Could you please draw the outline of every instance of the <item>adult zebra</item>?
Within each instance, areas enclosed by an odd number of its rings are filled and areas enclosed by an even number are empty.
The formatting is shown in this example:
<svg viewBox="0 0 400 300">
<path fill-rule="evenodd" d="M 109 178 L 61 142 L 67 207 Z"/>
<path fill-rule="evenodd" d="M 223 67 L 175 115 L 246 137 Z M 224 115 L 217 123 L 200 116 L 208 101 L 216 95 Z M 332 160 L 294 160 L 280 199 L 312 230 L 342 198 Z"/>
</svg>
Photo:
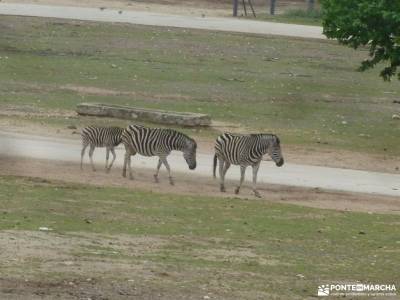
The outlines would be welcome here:
<svg viewBox="0 0 400 300">
<path fill-rule="evenodd" d="M 124 130 L 123 128 L 115 127 L 102 127 L 88 126 L 83 129 L 81 135 L 82 140 L 81 161 L 81 169 L 83 169 L 83 159 L 85 152 L 86 148 L 90 145 L 89 156 L 93 172 L 95 169 L 92 157 L 94 151 L 96 147 L 106 147 L 106 164 L 105 166 L 106 172 L 109 172 L 116 158 L 116 156 L 114 148 L 119 145 L 122 141 L 122 134 Z M 110 151 L 112 152 L 113 158 L 109 166 L 108 164 L 109 156 Z"/>
<path fill-rule="evenodd" d="M 171 175 L 170 167 L 167 160 L 167 156 L 174 150 L 182 151 L 190 170 L 196 169 L 196 151 L 197 145 L 195 140 L 182 133 L 171 129 L 153 128 L 148 128 L 138 125 L 129 125 L 122 135 L 122 141 L 126 150 L 122 177 L 126 177 L 126 170 L 128 166 L 130 179 L 133 179 L 131 164 L 131 156 L 132 156 L 138 153 L 144 156 L 158 156 L 159 160 L 157 166 L 156 172 L 154 176 L 155 181 L 158 182 L 158 176 L 161 165 L 164 164 L 168 172 L 170 184 L 175 184 Z"/>
<path fill-rule="evenodd" d="M 253 176 L 253 191 L 257 197 L 261 197 L 256 186 L 258 169 L 263 156 L 268 153 L 279 168 L 284 164 L 284 160 L 281 151 L 279 138 L 275 135 L 271 134 L 257 134 L 243 135 L 224 133 L 217 138 L 215 145 L 215 151 L 213 169 L 213 176 L 216 177 L 217 158 L 219 162 L 220 188 L 221 192 L 225 192 L 225 187 L 224 183 L 226 173 L 231 164 L 240 165 L 241 176 L 239 184 L 235 190 L 235 193 L 238 194 L 244 179 L 245 173 L 247 166 L 252 166 Z"/>
</svg>

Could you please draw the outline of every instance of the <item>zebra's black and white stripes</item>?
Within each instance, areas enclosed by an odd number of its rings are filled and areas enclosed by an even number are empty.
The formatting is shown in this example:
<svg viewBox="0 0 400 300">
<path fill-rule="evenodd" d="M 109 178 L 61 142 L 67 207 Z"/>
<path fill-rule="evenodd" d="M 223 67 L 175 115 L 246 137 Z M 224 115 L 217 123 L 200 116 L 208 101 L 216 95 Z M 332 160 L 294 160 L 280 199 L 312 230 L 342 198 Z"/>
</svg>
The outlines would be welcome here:
<svg viewBox="0 0 400 300">
<path fill-rule="evenodd" d="M 125 129 L 114 127 L 100 127 L 90 126 L 83 129 L 82 134 L 81 169 L 85 150 L 90 145 L 89 157 L 93 170 L 95 170 L 92 157 L 95 147 L 106 147 L 107 151 L 106 158 L 106 171 L 110 170 L 116 158 L 116 156 L 114 148 L 122 142 L 126 149 L 124 160 L 122 176 L 126 177 L 127 168 L 128 169 L 130 178 L 133 179 L 131 164 L 131 156 L 138 154 L 145 156 L 158 156 L 158 162 L 154 178 L 157 183 L 160 168 L 163 163 L 168 171 L 170 185 L 174 184 L 169 164 L 167 158 L 173 150 L 181 151 L 190 170 L 196 169 L 196 157 L 197 145 L 195 140 L 180 132 L 171 129 L 155 128 L 150 128 L 139 125 L 130 125 Z M 281 152 L 280 141 L 276 135 L 272 134 L 258 134 L 242 135 L 238 134 L 224 133 L 217 138 L 215 144 L 215 151 L 213 169 L 213 174 L 216 178 L 216 170 L 217 164 L 219 161 L 220 190 L 225 192 L 225 176 L 231 164 L 239 165 L 241 172 L 240 182 L 234 192 L 238 194 L 243 183 L 246 169 L 248 166 L 252 166 L 253 176 L 253 190 L 256 196 L 260 197 L 256 184 L 257 182 L 257 175 L 261 161 L 264 155 L 268 154 L 279 168 L 285 163 Z M 113 153 L 113 159 L 108 166 L 109 152 Z"/>
<path fill-rule="evenodd" d="M 91 165 L 94 172 L 95 169 L 92 157 L 94 151 L 96 147 L 106 147 L 106 163 L 105 167 L 107 172 L 110 170 L 116 158 L 116 156 L 114 148 L 120 144 L 122 140 L 122 134 L 124 130 L 123 128 L 115 127 L 104 127 L 88 126 L 83 129 L 81 135 L 82 140 L 81 161 L 81 168 L 82 170 L 83 158 L 85 153 L 86 147 L 90 146 L 89 154 Z M 109 166 L 108 164 L 109 154 L 111 150 L 113 158 Z"/>
<path fill-rule="evenodd" d="M 281 151 L 279 138 L 275 135 L 271 134 L 261 134 L 241 135 L 226 133 L 224 133 L 217 138 L 215 145 L 215 151 L 213 167 L 213 175 L 216 176 L 217 159 L 219 163 L 220 189 L 223 193 L 225 190 L 224 182 L 226 173 L 231 164 L 240 165 L 241 175 L 239 184 L 235 190 L 235 193 L 238 194 L 244 180 L 245 172 L 247 166 L 252 166 L 253 172 L 253 190 L 256 196 L 261 197 L 256 186 L 258 169 L 263 156 L 268 153 L 276 164 L 279 167 L 283 165 L 284 161 Z"/>
<path fill-rule="evenodd" d="M 123 176 L 126 177 L 126 170 L 128 167 L 129 173 L 129 177 L 133 179 L 131 164 L 131 156 L 138 154 L 145 156 L 159 156 L 156 172 L 153 176 L 158 183 L 158 175 L 161 165 L 164 164 L 168 172 L 169 176 L 170 184 L 174 184 L 167 158 L 172 150 L 182 151 L 190 170 L 196 169 L 196 154 L 197 144 L 193 139 L 182 133 L 171 129 L 153 128 L 149 128 L 138 125 L 129 125 L 122 135 L 122 141 L 125 147 L 126 151 L 123 169 Z"/>
</svg>

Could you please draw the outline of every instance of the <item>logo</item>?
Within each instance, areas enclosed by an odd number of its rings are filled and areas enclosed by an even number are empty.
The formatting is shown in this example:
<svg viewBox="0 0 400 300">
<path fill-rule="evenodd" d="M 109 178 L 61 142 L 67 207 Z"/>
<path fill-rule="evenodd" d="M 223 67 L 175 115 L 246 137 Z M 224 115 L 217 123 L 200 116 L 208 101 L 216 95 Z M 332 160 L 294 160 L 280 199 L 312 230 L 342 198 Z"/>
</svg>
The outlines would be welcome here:
<svg viewBox="0 0 400 300">
<path fill-rule="evenodd" d="M 317 295 L 320 296 L 329 296 L 330 292 L 330 288 L 329 285 L 322 285 L 318 286 L 318 288 Z"/>
<path fill-rule="evenodd" d="M 397 296 L 396 286 L 393 284 L 371 284 L 355 283 L 345 284 L 330 284 L 318 285 L 317 296 L 352 296 Z"/>
</svg>

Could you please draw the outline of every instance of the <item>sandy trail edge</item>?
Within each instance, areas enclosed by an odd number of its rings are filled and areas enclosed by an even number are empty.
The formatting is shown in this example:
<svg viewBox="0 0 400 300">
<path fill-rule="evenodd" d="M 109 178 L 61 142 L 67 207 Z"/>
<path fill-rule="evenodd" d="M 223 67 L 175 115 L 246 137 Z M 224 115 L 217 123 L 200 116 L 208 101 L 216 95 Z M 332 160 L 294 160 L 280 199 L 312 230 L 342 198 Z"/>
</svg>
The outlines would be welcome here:
<svg viewBox="0 0 400 300">
<path fill-rule="evenodd" d="M 142 190 L 160 193 L 199 196 L 238 198 L 254 201 L 268 201 L 282 203 L 288 203 L 311 207 L 344 211 L 353 211 L 400 214 L 400 199 L 393 197 L 363 194 L 357 193 L 348 193 L 316 189 L 312 189 L 269 184 L 260 184 L 259 189 L 264 199 L 254 199 L 249 185 L 245 184 L 239 196 L 233 193 L 236 181 L 227 181 L 227 193 L 219 193 L 218 188 L 218 183 L 211 178 L 197 177 L 191 177 L 181 173 L 175 173 L 175 186 L 169 185 L 165 171 L 161 171 L 159 184 L 154 183 L 151 169 L 136 169 L 136 179 L 132 181 L 122 177 L 120 168 L 113 168 L 110 174 L 106 174 L 102 169 L 93 173 L 87 165 L 82 172 L 77 163 L 10 157 L 0 157 L 0 175 L 26 176 L 54 180 L 98 186 L 123 187 L 135 190 Z"/>
</svg>

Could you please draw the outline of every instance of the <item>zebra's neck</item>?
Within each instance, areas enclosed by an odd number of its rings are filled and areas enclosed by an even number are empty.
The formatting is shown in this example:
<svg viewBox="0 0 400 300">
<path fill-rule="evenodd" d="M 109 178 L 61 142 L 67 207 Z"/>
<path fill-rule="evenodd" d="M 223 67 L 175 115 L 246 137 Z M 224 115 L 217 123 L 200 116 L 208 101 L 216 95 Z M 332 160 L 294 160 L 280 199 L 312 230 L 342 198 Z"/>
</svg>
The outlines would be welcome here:
<svg viewBox="0 0 400 300">
<path fill-rule="evenodd" d="M 187 137 L 182 134 L 178 132 L 177 131 L 176 135 L 171 144 L 171 150 L 182 151 L 186 148 Z"/>
<path fill-rule="evenodd" d="M 271 141 L 272 137 L 273 136 L 264 134 L 262 135 L 258 135 L 255 144 L 255 148 L 256 152 L 259 156 L 263 156 L 264 155 L 268 152 L 268 148 L 269 148 Z"/>
</svg>

